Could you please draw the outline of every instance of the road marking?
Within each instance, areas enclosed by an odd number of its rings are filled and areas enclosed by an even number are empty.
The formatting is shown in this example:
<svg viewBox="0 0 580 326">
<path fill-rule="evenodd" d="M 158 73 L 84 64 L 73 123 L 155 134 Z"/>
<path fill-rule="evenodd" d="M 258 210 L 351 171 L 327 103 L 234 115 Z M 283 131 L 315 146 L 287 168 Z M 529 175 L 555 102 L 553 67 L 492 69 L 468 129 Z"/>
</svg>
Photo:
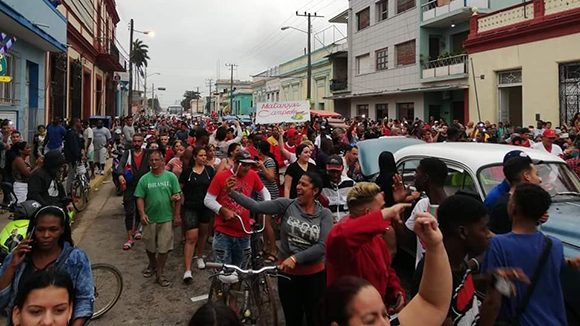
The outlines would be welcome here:
<svg viewBox="0 0 580 326">
<path fill-rule="evenodd" d="M 206 295 L 202 295 L 190 298 L 191 301 L 195 303 L 196 302 L 206 300 L 208 299 L 208 294 L 204 294 Z"/>
</svg>

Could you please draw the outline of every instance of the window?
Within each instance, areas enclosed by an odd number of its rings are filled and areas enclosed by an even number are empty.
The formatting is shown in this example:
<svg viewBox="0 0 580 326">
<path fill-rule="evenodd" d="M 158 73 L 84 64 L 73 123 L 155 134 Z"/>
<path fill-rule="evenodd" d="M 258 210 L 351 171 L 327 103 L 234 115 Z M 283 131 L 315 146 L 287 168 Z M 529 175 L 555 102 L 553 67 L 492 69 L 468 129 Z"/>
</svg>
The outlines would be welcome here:
<svg viewBox="0 0 580 326">
<path fill-rule="evenodd" d="M 397 63 L 396 61 L 397 66 L 409 65 L 414 64 L 416 59 L 415 50 L 415 39 L 407 42 L 399 44 L 395 46 L 396 57 Z"/>
<path fill-rule="evenodd" d="M 370 7 L 367 7 L 367 8 L 361 11 L 356 14 L 357 18 L 358 29 L 356 30 L 361 30 L 369 26 L 370 24 Z"/>
<path fill-rule="evenodd" d="M 3 83 L 5 82 L 0 83 L 0 103 L 12 104 L 15 100 L 15 86 L 14 88 L 15 82 L 15 69 L 14 58 L 10 55 L 4 54 L 6 61 L 6 69 L 7 71 L 4 75 L 12 77 L 12 81 L 8 83 Z"/>
<path fill-rule="evenodd" d="M 388 117 L 388 104 L 384 103 L 380 104 L 376 104 L 375 106 L 376 116 L 376 120 L 380 120 Z"/>
<path fill-rule="evenodd" d="M 361 55 L 356 57 L 356 73 L 357 75 L 369 73 L 370 71 L 370 56 L 367 52 L 367 54 Z"/>
<path fill-rule="evenodd" d="M 368 117 L 368 115 L 369 105 L 367 104 L 356 105 L 357 111 L 357 116 L 363 116 Z"/>
<path fill-rule="evenodd" d="M 580 112 L 580 62 L 571 62 L 573 63 L 560 64 L 559 70 L 560 74 L 559 82 L 560 96 L 560 120 L 561 124 L 570 122 L 573 126 L 573 121 L 571 122 L 576 112 Z"/>
<path fill-rule="evenodd" d="M 414 118 L 414 103 L 397 103 L 398 119 L 401 120 L 405 118 L 411 122 Z"/>
<path fill-rule="evenodd" d="M 415 0 L 397 0 L 397 14 L 400 13 L 404 12 L 415 7 Z"/>
<path fill-rule="evenodd" d="M 377 22 L 379 22 L 387 19 L 388 17 L 388 0 L 382 0 L 376 3 L 376 8 Z"/>
<path fill-rule="evenodd" d="M 384 70 L 388 69 L 388 48 L 384 48 L 376 51 L 376 70 Z"/>
</svg>

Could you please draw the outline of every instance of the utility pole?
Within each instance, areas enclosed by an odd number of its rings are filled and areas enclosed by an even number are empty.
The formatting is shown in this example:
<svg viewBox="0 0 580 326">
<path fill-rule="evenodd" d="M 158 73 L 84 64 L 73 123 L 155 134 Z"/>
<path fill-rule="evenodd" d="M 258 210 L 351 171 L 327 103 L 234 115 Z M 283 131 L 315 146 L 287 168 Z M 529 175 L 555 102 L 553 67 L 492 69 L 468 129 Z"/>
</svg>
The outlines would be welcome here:
<svg viewBox="0 0 580 326">
<path fill-rule="evenodd" d="M 296 10 L 296 16 L 303 17 L 307 17 L 308 22 L 307 37 L 307 53 L 308 57 L 307 68 L 307 100 L 311 101 L 311 82 L 312 72 L 311 51 L 311 37 L 312 31 L 311 18 L 322 18 L 325 16 L 319 16 L 316 12 L 312 14 L 308 12 L 304 12 L 304 14 L 300 14 Z"/>
<path fill-rule="evenodd" d="M 129 81 L 128 102 L 128 109 L 126 113 L 126 115 L 130 115 L 132 110 L 132 99 L 133 77 L 133 65 L 132 61 L 133 41 L 134 25 L 134 21 L 132 18 L 130 21 L 130 37 L 129 58 Z"/>
<path fill-rule="evenodd" d="M 235 67 L 236 69 L 237 65 L 235 64 L 226 64 L 226 66 L 230 68 L 230 114 L 233 115 L 234 115 L 233 108 L 233 72 Z"/>
<path fill-rule="evenodd" d="M 213 80 L 210 78 L 211 79 L 206 79 L 207 86 L 209 87 L 209 109 L 207 113 L 208 115 L 211 111 L 212 101 L 212 84 Z M 204 111 L 205 113 L 205 109 L 204 107 Z"/>
<path fill-rule="evenodd" d="M 152 105 L 153 109 L 152 108 L 153 115 L 156 111 L 155 102 L 155 97 L 154 92 L 155 94 L 155 87 L 153 82 L 152 85 L 152 98 L 151 96 L 152 101 Z"/>
<path fill-rule="evenodd" d="M 195 88 L 197 89 L 196 93 L 197 91 L 196 107 L 196 112 L 194 113 L 199 113 L 199 99 L 200 95 L 199 91 L 199 87 Z"/>
</svg>

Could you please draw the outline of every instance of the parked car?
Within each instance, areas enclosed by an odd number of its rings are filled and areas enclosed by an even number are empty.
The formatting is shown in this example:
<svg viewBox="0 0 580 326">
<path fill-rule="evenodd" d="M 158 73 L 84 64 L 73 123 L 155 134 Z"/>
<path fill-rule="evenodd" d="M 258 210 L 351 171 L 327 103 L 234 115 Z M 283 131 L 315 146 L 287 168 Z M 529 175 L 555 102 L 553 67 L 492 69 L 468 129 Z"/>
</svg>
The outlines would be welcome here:
<svg viewBox="0 0 580 326">
<path fill-rule="evenodd" d="M 541 226 L 542 231 L 559 239 L 563 242 L 566 256 L 580 256 L 580 201 L 580 180 L 564 161 L 558 157 L 545 152 L 527 148 L 495 144 L 469 143 L 437 143 L 410 146 L 401 149 L 394 153 L 395 158 L 399 172 L 403 177 L 404 183 L 412 187 L 416 169 L 421 159 L 428 157 L 436 157 L 445 162 L 449 170 L 449 174 L 445 187 L 446 193 L 450 195 L 459 191 L 468 192 L 476 194 L 483 200 L 489 191 L 504 180 L 502 161 L 506 153 L 512 150 L 521 150 L 527 153 L 537 166 L 542 180 L 542 187 L 552 195 L 553 203 L 549 211 L 550 217 L 547 223 Z"/>
</svg>

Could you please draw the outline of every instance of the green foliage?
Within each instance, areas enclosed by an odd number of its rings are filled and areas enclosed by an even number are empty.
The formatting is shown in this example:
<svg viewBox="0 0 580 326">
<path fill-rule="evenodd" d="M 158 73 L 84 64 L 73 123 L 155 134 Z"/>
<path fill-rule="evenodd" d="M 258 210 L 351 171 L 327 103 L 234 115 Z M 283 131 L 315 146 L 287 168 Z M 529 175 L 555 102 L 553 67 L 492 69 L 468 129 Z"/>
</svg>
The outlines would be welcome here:
<svg viewBox="0 0 580 326">
<path fill-rule="evenodd" d="M 184 96 L 183 94 L 184 99 L 183 99 L 180 104 L 186 111 L 190 109 L 190 104 L 191 100 L 194 100 L 202 98 L 201 97 L 199 92 L 195 91 L 185 91 Z"/>
</svg>

